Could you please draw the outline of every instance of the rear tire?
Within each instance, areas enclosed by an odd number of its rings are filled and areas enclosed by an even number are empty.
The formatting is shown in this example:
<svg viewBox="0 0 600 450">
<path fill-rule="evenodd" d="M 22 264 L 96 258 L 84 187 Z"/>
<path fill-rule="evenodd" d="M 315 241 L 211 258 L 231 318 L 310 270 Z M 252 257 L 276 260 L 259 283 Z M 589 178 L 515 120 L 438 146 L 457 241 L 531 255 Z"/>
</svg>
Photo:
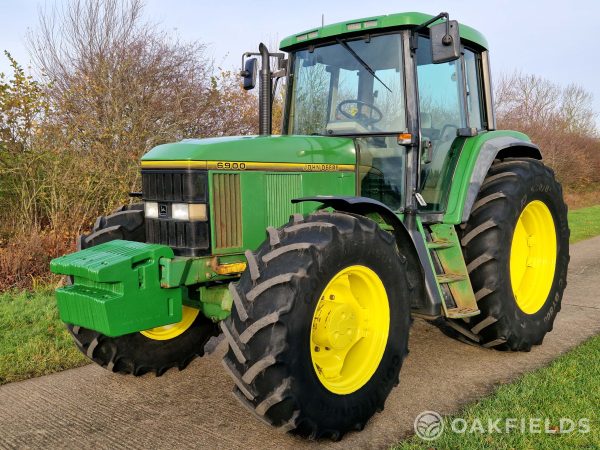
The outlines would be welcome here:
<svg viewBox="0 0 600 450">
<path fill-rule="evenodd" d="M 218 335 L 218 326 L 199 312 L 190 307 L 184 310 L 184 319 L 178 324 L 174 324 L 175 332 L 168 333 L 168 326 L 150 330 L 148 334 L 158 337 L 154 340 L 141 333 L 133 333 L 117 337 L 109 337 L 96 331 L 66 323 L 68 329 L 80 351 L 97 364 L 111 371 L 139 376 L 152 371 L 159 377 L 171 367 L 176 367 L 182 370 L 196 357 L 204 355 L 204 348 L 210 337 Z M 97 219 L 91 234 L 80 236 L 78 240 L 79 250 L 117 239 L 145 242 L 144 204 L 141 203 L 121 207 L 108 216 L 102 216 Z"/>
<path fill-rule="evenodd" d="M 472 209 L 471 216 L 460 234 L 465 260 L 481 314 L 466 320 L 454 320 L 459 327 L 466 328 L 472 333 L 472 337 L 460 336 L 470 342 L 499 350 L 529 351 L 533 345 L 541 344 L 546 334 L 552 330 L 554 321 L 561 308 L 561 302 L 566 283 L 569 254 L 569 231 L 567 219 L 567 209 L 562 196 L 562 189 L 551 170 L 538 160 L 513 158 L 495 162 L 488 173 Z M 541 210 L 539 221 L 537 241 L 534 233 L 527 238 L 525 247 L 527 266 L 535 269 L 543 259 L 532 253 L 527 253 L 537 245 L 553 247 L 553 241 L 540 242 L 539 236 L 546 232 L 556 236 L 556 256 L 553 276 L 548 273 L 548 282 L 535 280 L 538 291 L 527 304 L 523 300 L 522 291 L 512 285 L 511 268 L 515 270 L 515 247 L 511 245 L 524 209 L 535 212 Z"/>
<path fill-rule="evenodd" d="M 235 307 L 230 317 L 220 324 L 230 347 L 223 360 L 226 369 L 236 383 L 234 391 L 239 400 L 259 418 L 268 424 L 312 438 L 328 437 L 337 441 L 349 430 L 361 430 L 375 412 L 383 410 L 385 400 L 398 381 L 400 368 L 406 355 L 410 320 L 409 303 L 412 289 L 406 279 L 406 258 L 399 254 L 394 237 L 367 218 L 341 213 L 321 213 L 311 214 L 305 219 L 299 215 L 280 229 L 268 228 L 268 240 L 254 253 L 247 252 L 248 268 L 238 282 L 230 285 Z M 330 382 L 325 377 L 314 352 L 338 351 L 334 348 L 314 346 L 314 335 L 327 320 L 343 335 L 364 337 L 349 345 L 343 366 Z M 346 313 L 318 314 L 326 297 L 335 305 L 343 303 L 348 295 L 359 299 L 364 311 L 368 311 L 367 323 L 377 323 L 376 327 L 367 332 L 347 327 L 344 318 L 356 316 Z M 349 291 L 339 290 L 337 295 L 326 295 L 327 290 L 339 274 L 363 268 L 376 275 L 372 284 L 351 274 L 347 280 Z M 382 296 L 365 295 L 378 291 L 359 290 L 361 286 L 375 286 L 380 282 L 384 289 Z M 350 362 L 362 361 L 361 357 L 370 361 L 348 371 Z M 386 298 L 384 310 L 375 306 L 380 298 Z M 387 329 L 387 336 L 377 341 L 382 329 Z M 376 342 L 373 347 L 359 345 Z M 349 382 L 356 373 L 355 383 Z"/>
</svg>

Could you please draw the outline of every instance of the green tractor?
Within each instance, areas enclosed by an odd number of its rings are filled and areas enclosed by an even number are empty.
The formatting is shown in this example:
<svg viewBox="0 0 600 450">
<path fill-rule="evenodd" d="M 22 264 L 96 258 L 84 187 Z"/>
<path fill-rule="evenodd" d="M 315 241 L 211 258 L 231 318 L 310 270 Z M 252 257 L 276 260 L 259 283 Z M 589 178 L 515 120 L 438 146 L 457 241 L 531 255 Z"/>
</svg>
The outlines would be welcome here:
<svg viewBox="0 0 600 450">
<path fill-rule="evenodd" d="M 569 262 L 567 209 L 552 171 L 542 163 L 539 148 L 520 132 L 495 130 L 488 44 L 480 32 L 449 19 L 448 14 L 401 13 L 331 24 L 287 37 L 281 43 L 282 53 L 272 53 L 261 43 L 258 53 L 245 53 L 242 59 L 244 88 L 251 89 L 259 81 L 260 135 L 188 140 L 154 147 L 141 159 L 142 203 L 130 205 L 96 221 L 93 232 L 80 238 L 80 251 L 51 261 L 52 272 L 70 276 L 71 283 L 56 290 L 59 311 L 81 352 L 110 371 L 139 375 L 150 372 L 160 375 L 171 367 L 185 368 L 194 357 L 202 356 L 208 339 L 222 333 L 229 346 L 222 363 L 235 384 L 234 393 L 256 416 L 271 425 L 309 437 L 339 439 L 348 431 L 362 429 L 373 414 L 382 410 L 407 354 L 411 316 L 433 321 L 458 339 L 493 350 L 527 351 L 542 342 L 560 309 Z M 273 86 L 283 77 L 287 85 L 281 136 L 271 136 Z"/>
</svg>

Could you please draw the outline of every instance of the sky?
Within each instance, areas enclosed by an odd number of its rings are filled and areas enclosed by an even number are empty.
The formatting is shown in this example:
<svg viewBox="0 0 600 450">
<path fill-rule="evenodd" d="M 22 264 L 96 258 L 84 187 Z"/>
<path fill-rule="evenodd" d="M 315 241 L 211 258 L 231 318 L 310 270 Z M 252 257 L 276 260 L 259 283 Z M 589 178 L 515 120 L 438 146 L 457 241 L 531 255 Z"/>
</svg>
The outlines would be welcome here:
<svg viewBox="0 0 600 450">
<path fill-rule="evenodd" d="M 243 51 L 257 51 L 258 42 L 275 45 L 286 36 L 320 26 L 323 14 L 326 24 L 369 16 L 408 11 L 419 11 L 432 14 L 447 11 L 450 17 L 481 31 L 489 41 L 492 71 L 496 75 L 520 71 L 541 76 L 562 85 L 576 82 L 594 95 L 594 110 L 600 114 L 600 43 L 595 18 L 600 16 L 600 0 L 545 0 L 458 0 L 450 1 L 334 0 L 306 0 L 290 2 L 259 0 L 224 0 L 218 1 L 194 0 L 146 0 L 146 17 L 184 40 L 197 40 L 208 44 L 208 54 L 213 57 L 217 65 L 226 69 L 238 69 Z M 36 29 L 38 9 L 68 0 L 0 0 L 0 50 L 9 50 L 25 67 L 29 60 L 25 39 L 27 31 Z M 8 65 L 5 56 L 0 54 L 0 71 L 7 71 Z"/>
</svg>

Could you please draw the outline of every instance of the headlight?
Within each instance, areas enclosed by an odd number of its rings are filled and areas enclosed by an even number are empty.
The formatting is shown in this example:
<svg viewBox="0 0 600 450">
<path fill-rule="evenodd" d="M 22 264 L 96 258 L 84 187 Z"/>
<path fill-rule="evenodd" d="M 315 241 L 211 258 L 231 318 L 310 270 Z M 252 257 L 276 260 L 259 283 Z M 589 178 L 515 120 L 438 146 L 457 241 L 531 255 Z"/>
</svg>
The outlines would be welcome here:
<svg viewBox="0 0 600 450">
<path fill-rule="evenodd" d="M 173 203 L 171 206 L 171 215 L 172 219 L 177 220 L 189 221 L 189 211 L 188 204 L 177 203 Z"/>
<path fill-rule="evenodd" d="M 191 204 L 185 203 L 172 203 L 170 215 L 167 213 L 168 209 L 166 204 L 160 205 L 165 208 L 164 213 L 160 214 L 159 202 L 145 202 L 145 217 L 156 219 L 160 217 L 162 218 L 183 221 L 207 221 L 208 219 L 206 204 L 195 203 Z"/>
<path fill-rule="evenodd" d="M 158 203 L 156 202 L 145 202 L 145 216 L 149 218 L 158 218 Z"/>
<path fill-rule="evenodd" d="M 193 204 L 173 203 L 171 207 L 171 215 L 172 219 L 176 220 L 191 221 L 207 221 L 207 209 L 205 204 Z"/>
</svg>

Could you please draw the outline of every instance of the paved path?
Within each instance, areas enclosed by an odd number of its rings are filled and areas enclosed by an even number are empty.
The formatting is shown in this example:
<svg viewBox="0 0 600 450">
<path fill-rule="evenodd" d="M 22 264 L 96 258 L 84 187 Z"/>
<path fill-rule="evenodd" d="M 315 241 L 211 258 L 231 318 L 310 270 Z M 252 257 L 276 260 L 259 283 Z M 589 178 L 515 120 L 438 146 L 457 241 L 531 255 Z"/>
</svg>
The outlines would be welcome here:
<svg viewBox="0 0 600 450">
<path fill-rule="evenodd" d="M 0 387 L 0 448 L 92 448 L 96 449 L 139 448 L 294 448 L 308 447 L 309 443 L 265 426 L 239 405 L 231 393 L 232 385 L 220 363 L 225 344 L 220 343 L 213 354 L 194 362 L 183 372 L 171 371 L 160 378 L 149 376 L 138 378 L 116 375 L 92 365 Z M 491 392 L 497 384 L 509 381 L 524 372 L 542 366 L 592 335 L 600 333 L 600 236 L 573 246 L 567 289 L 562 310 L 555 323 L 555 330 L 547 336 L 543 345 L 527 353 L 504 353 L 472 347 L 447 338 L 436 328 L 420 320 L 414 322 L 410 343 L 411 352 L 402 370 L 400 386 L 391 393 L 384 410 L 371 420 L 363 432 L 349 434 L 340 443 L 318 442 L 319 446 L 337 448 L 385 448 L 411 433 L 414 417 L 423 410 L 435 410 L 445 414 L 455 411 L 461 406 Z"/>
</svg>

